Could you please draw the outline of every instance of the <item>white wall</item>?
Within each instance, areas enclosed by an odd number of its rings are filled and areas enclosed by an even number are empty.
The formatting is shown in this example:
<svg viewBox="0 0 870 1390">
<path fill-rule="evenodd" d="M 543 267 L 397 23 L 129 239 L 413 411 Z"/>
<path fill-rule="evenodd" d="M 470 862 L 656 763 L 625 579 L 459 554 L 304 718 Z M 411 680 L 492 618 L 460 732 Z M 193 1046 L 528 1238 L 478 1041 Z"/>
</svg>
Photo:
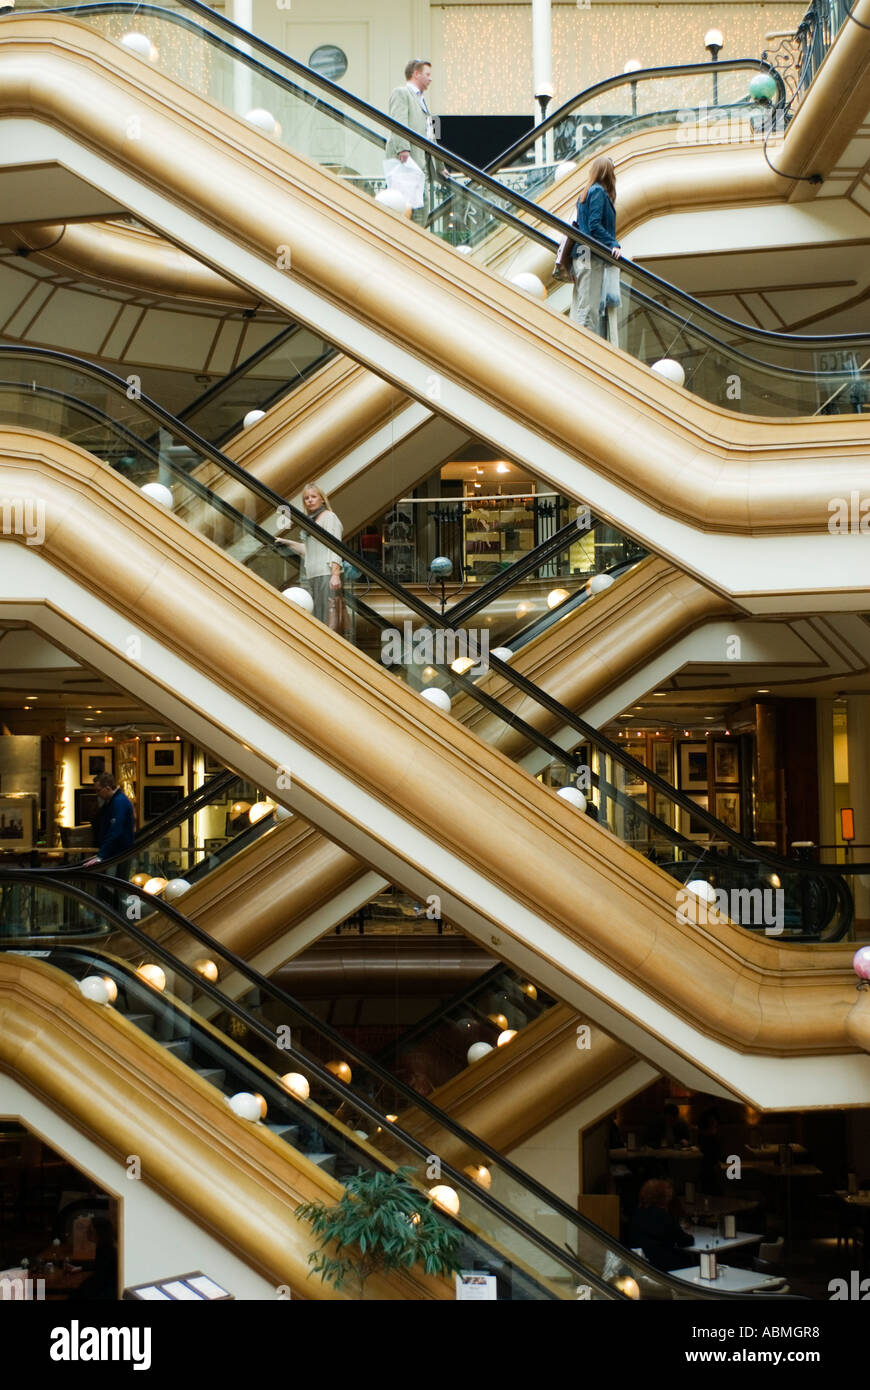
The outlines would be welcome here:
<svg viewBox="0 0 870 1390">
<path fill-rule="evenodd" d="M 0 1116 L 18 1119 L 93 1178 L 109 1194 L 120 1198 L 119 1219 L 122 1288 L 200 1269 L 242 1301 L 276 1299 L 276 1289 L 141 1180 L 129 1180 L 124 1166 L 12 1078 L 0 1073 Z"/>
</svg>

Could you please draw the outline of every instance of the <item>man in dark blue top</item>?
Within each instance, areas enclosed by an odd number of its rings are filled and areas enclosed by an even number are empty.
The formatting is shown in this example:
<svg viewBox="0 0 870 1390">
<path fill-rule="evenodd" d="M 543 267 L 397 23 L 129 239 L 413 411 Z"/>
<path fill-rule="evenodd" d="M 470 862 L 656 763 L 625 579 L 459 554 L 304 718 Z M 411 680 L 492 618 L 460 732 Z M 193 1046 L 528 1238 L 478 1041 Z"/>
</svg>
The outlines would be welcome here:
<svg viewBox="0 0 870 1390">
<path fill-rule="evenodd" d="M 134 814 L 132 804 L 117 786 L 112 773 L 104 772 L 95 777 L 94 787 L 101 804 L 95 821 L 98 849 L 98 855 L 86 863 L 91 864 L 101 863 L 132 848 L 134 841 Z"/>
</svg>

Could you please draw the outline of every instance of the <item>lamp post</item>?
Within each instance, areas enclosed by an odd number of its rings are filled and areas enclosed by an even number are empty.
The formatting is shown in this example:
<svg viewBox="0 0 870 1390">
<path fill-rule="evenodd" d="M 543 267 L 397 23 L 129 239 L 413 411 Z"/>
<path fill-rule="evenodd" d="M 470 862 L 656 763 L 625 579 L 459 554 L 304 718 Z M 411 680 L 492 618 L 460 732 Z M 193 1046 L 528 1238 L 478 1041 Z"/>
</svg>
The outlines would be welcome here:
<svg viewBox="0 0 870 1390">
<path fill-rule="evenodd" d="M 704 42 L 706 48 L 710 54 L 712 63 L 717 64 L 719 53 L 724 45 L 724 38 L 722 32 L 717 29 L 709 29 L 705 35 Z M 718 75 L 714 67 L 713 76 L 713 105 L 718 106 Z"/>
<path fill-rule="evenodd" d="M 536 108 L 536 125 L 545 121 L 547 108 L 554 91 L 552 80 L 552 39 L 551 0 L 532 0 L 533 79 Z M 546 137 L 541 144 L 538 160 L 544 163 L 546 152 Z"/>
<path fill-rule="evenodd" d="M 637 118 L 637 80 L 632 80 L 630 84 L 632 107 L 632 117 Z M 624 70 L 624 74 L 632 74 L 640 70 L 642 65 L 637 59 L 631 59 L 625 63 Z"/>
</svg>

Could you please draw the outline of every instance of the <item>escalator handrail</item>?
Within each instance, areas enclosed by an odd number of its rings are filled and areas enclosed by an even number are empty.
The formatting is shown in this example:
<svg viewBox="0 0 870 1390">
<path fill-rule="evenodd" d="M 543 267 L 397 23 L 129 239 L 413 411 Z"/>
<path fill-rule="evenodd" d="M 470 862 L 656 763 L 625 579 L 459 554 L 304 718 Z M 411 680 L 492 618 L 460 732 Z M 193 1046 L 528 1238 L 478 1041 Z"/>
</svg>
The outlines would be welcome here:
<svg viewBox="0 0 870 1390">
<path fill-rule="evenodd" d="M 490 668 L 581 735 L 615 760 L 749 858 L 759 860 L 781 871 L 830 875 L 870 873 L 870 863 L 830 864 L 806 864 L 764 851 L 719 820 L 603 734 L 571 712 L 512 667 L 489 654 Z M 309 517 L 173 417 L 143 392 L 137 399 L 137 405 L 155 415 L 170 430 L 275 509 L 282 508 L 305 531 L 321 540 L 328 550 L 332 550 L 434 627 L 454 631 L 434 609 L 315 523 Z M 90 372 L 126 395 L 127 383 L 105 368 L 69 354 L 41 348 L 0 345 L 0 366 L 5 357 L 21 357 L 48 361 L 81 372 Z M 240 514 L 217 495 L 185 473 L 183 480 L 227 514 L 240 521 L 268 548 L 287 557 L 270 534 Z M 451 671 L 450 677 L 508 723 L 520 724 L 515 715 L 490 698 L 465 677 Z M 542 736 L 528 724 L 526 736 L 539 743 Z M 564 761 L 569 760 L 563 748 L 555 755 Z M 112 420 L 113 427 L 132 437 L 129 432 Z M 372 615 L 376 626 L 386 622 L 377 615 Z M 93 409 L 89 403 L 78 402 L 85 408 Z"/>
<path fill-rule="evenodd" d="M 613 1240 L 588 1221 L 485 1144 L 390 1075 L 318 1019 L 225 946 L 220 945 L 169 904 L 113 877 L 88 878 L 88 883 L 105 892 L 132 894 L 165 915 L 214 953 L 214 949 L 254 986 L 291 1008 L 359 1064 L 398 1092 L 406 1092 L 416 1109 L 424 1108 L 429 1116 L 476 1152 L 485 1153 L 522 1185 L 583 1227 L 606 1247 Z M 176 956 L 161 942 L 154 940 L 108 902 L 63 880 L 39 877 L 39 886 L 52 888 L 79 901 L 111 921 L 117 929 L 133 939 L 150 956 L 155 956 L 220 1007 L 234 1013 L 260 1038 L 275 1048 L 275 1034 L 263 1022 Z M 575 1271 L 611 1296 L 614 1290 L 580 1262 L 572 1251 L 565 1252 L 470 1178 L 441 1158 L 441 1170 L 451 1184 L 468 1193 L 552 1257 L 573 1266 Z M 333 1094 L 337 1094 L 336 1078 L 315 1059 L 297 1051 L 291 1041 L 282 1040 L 281 1052 Z M 431 1148 L 390 1121 L 390 1130 L 423 1161 L 431 1158 Z M 352 1106 L 380 1126 L 385 1115 L 364 1096 L 352 1091 Z M 0 866 L 0 882 L 31 882 L 33 871 Z M 613 1241 L 632 1263 L 647 1263 Z M 254 1066 L 265 1066 L 256 1057 L 250 1057 Z M 71 942 L 58 945 L 59 950 L 71 949 Z M 650 1265 L 650 1274 L 659 1277 Z"/>
<path fill-rule="evenodd" d="M 220 45 L 231 50 L 235 58 L 252 66 L 264 67 L 268 77 L 284 85 L 293 86 L 271 66 L 257 64 L 250 54 L 224 43 L 207 29 L 212 24 L 225 31 L 248 47 L 264 54 L 274 63 L 286 66 L 342 104 L 348 105 L 395 134 L 406 136 L 408 129 L 354 94 L 329 81 L 256 36 L 196 0 L 178 0 L 184 7 L 202 15 L 208 24 L 199 25 L 175 11 L 166 10 L 159 6 L 111 0 L 108 4 L 65 6 L 30 12 L 74 16 L 83 13 L 107 11 L 136 14 L 157 13 L 163 19 L 195 29 Z M 518 216 L 499 209 L 499 215 L 516 229 L 555 250 L 552 242 L 566 236 L 576 244 L 601 254 L 602 246 L 542 207 L 510 189 L 486 172 L 415 132 L 414 144 L 435 160 L 452 166 L 499 199 L 512 203 L 520 212 L 549 228 L 554 235 L 550 238 Z M 651 302 L 656 293 L 666 292 L 685 303 L 687 313 L 705 316 L 756 340 L 790 347 L 828 343 L 870 342 L 868 334 L 814 335 L 786 334 L 742 324 L 711 308 L 685 291 L 671 285 L 645 268 L 626 262 L 623 268 L 649 287 Z M 338 111 L 337 119 L 347 122 Z M 469 190 L 462 186 L 461 190 L 466 196 Z M 363 127 L 371 138 L 370 129 Z"/>
<path fill-rule="evenodd" d="M 105 892 L 133 894 L 149 906 L 170 918 L 179 929 L 187 932 L 212 952 L 216 950 L 255 988 L 269 994 L 273 1000 L 296 1012 L 312 1028 L 373 1076 L 405 1098 L 411 1108 L 420 1110 L 472 1151 L 484 1155 L 521 1187 L 530 1191 L 564 1218 L 625 1258 L 648 1267 L 651 1278 L 668 1283 L 676 1292 L 681 1286 L 618 1241 L 505 1157 L 395 1076 L 310 1011 L 286 991 L 262 975 L 229 948 L 217 941 L 173 906 L 139 888 L 108 876 L 95 880 Z M 274 1047 L 275 1035 L 235 1000 L 229 1000 L 222 992 L 175 956 L 107 903 L 60 879 L 39 881 L 69 893 L 115 920 L 116 926 L 134 937 L 145 950 L 160 955 L 172 968 L 217 1003 L 234 1010 Z M 331 1092 L 335 1090 L 335 1078 L 313 1059 L 298 1053 L 291 1044 L 280 1049 L 317 1077 Z M 478 1196 L 478 1184 L 442 1160 L 442 1168 L 454 1183 Z M 395 1124 L 390 1125 L 420 1157 L 430 1158 L 430 1150 Z M 379 1124 L 385 1116 L 354 1091 L 351 1102 Z M 29 880 L 33 871 L 0 866 L 0 879 Z M 528 1236 L 534 1229 L 508 1209 L 508 1221 Z M 488 1205 L 500 1215 L 507 1210 L 484 1190 Z M 548 1238 L 534 1231 L 535 1244 L 554 1248 Z M 583 1273 L 588 1273 L 571 1250 L 567 1252 Z M 566 1258 L 560 1249 L 558 1258 Z"/>
<path fill-rule="evenodd" d="M 751 68 L 771 75 L 777 83 L 778 99 L 774 107 L 786 96 L 785 84 L 779 71 L 763 58 L 747 58 L 717 60 L 715 67 L 709 61 L 687 64 L 668 64 L 636 70 L 630 74 L 620 73 L 599 81 L 570 98 L 524 135 L 520 137 L 483 168 L 489 174 L 504 167 L 507 162 L 511 162 L 569 116 L 575 108 L 591 101 L 615 87 L 637 85 L 646 81 L 701 76 L 717 77 L 723 73 Z"/>
</svg>

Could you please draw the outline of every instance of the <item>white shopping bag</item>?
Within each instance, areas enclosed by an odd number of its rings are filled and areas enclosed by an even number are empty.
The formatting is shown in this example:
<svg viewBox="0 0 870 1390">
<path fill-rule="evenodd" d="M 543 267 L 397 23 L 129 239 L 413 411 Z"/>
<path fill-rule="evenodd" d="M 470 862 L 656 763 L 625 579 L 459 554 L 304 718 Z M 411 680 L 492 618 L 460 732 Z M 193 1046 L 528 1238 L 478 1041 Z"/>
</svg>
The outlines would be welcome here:
<svg viewBox="0 0 870 1390">
<path fill-rule="evenodd" d="M 424 207 L 425 174 L 409 154 L 406 161 L 391 159 L 384 159 L 384 169 L 387 187 L 396 190 L 404 196 L 412 210 Z"/>
</svg>

